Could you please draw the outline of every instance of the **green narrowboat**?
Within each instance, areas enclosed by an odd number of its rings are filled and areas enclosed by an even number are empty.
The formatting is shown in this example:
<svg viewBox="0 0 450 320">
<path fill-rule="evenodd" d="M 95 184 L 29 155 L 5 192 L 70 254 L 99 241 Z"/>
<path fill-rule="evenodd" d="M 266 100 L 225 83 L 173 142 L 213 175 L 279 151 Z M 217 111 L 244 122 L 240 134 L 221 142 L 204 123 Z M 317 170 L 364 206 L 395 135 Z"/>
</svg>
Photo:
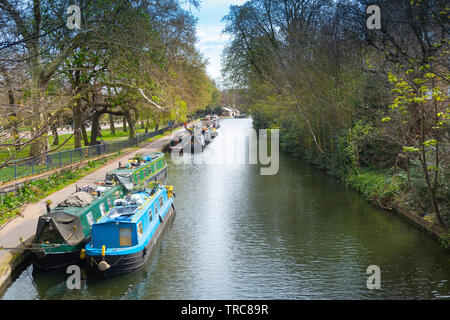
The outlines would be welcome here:
<svg viewBox="0 0 450 320">
<path fill-rule="evenodd" d="M 115 200 L 123 198 L 126 192 L 123 186 L 85 186 L 71 195 L 49 212 L 39 217 L 36 234 L 33 243 L 33 250 L 31 250 L 34 269 L 46 271 L 65 267 L 72 264 L 77 264 L 81 262 L 80 257 L 81 251 L 90 240 L 91 227 L 94 223 L 111 210 L 114 206 Z"/>
<path fill-rule="evenodd" d="M 165 153 L 155 152 L 139 158 L 130 159 L 124 166 L 119 161 L 119 168 L 108 172 L 106 175 L 105 185 L 109 185 L 122 184 L 126 189 L 131 190 L 142 182 L 151 180 L 164 182 L 168 176 L 167 165 L 164 154 Z"/>
</svg>

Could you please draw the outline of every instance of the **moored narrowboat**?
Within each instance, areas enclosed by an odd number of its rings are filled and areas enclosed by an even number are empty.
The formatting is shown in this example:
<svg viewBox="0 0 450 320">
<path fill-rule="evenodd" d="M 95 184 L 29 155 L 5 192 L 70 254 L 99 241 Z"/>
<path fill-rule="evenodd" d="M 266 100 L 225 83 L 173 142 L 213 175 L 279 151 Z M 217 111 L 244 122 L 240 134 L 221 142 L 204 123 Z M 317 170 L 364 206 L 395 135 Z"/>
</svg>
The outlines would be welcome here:
<svg viewBox="0 0 450 320">
<path fill-rule="evenodd" d="M 174 202 L 173 187 L 154 183 L 153 186 L 134 191 L 123 199 L 116 200 L 116 206 L 92 226 L 92 233 L 90 241 L 85 247 L 86 270 L 92 275 L 111 276 L 133 271 L 144 265 L 172 215 L 174 211 Z"/>
<path fill-rule="evenodd" d="M 218 122 L 218 117 L 211 116 L 207 115 L 206 117 L 201 120 L 202 126 L 202 132 L 205 137 L 206 142 L 208 143 L 212 141 L 212 139 L 218 136 L 218 132 L 217 129 L 218 129 L 220 125 Z"/>
<path fill-rule="evenodd" d="M 216 127 L 213 126 L 209 128 L 211 138 L 214 138 L 218 136 L 218 132 Z"/>
<path fill-rule="evenodd" d="M 211 132 L 209 126 L 209 124 L 207 124 L 202 127 L 202 133 L 204 137 L 205 143 L 205 144 L 209 144 L 212 140 Z"/>
<path fill-rule="evenodd" d="M 165 158 L 164 153 L 159 152 L 155 152 L 144 156 L 131 159 L 125 164 L 120 164 L 118 169 L 114 169 L 106 174 L 105 184 L 108 185 L 121 184 L 129 190 L 132 190 L 134 187 L 142 182 L 153 180 L 154 181 L 160 181 L 164 182 L 168 174 L 167 164 Z"/>
<path fill-rule="evenodd" d="M 169 146 L 169 152 L 174 152 L 183 153 L 183 150 L 188 147 L 190 148 L 190 143 L 191 137 L 188 131 L 186 131 L 177 134 L 173 137 Z"/>
<path fill-rule="evenodd" d="M 185 132 L 183 136 L 178 138 L 178 142 L 174 143 L 169 148 L 170 152 L 173 152 L 181 154 L 185 152 L 198 153 L 203 152 L 204 148 L 205 148 L 206 144 L 205 138 L 202 132 L 201 127 L 195 127 L 191 129 L 186 128 L 187 132 Z"/>
<path fill-rule="evenodd" d="M 79 263 L 81 250 L 89 240 L 91 228 L 92 224 L 108 211 L 112 209 L 114 205 L 114 201 L 121 198 L 125 195 L 125 189 L 121 186 L 108 187 L 104 186 L 86 186 L 71 195 L 49 212 L 39 217 L 36 233 L 31 249 L 34 270 L 40 270 L 45 271 L 57 269 L 73 264 Z"/>
<path fill-rule="evenodd" d="M 202 126 L 197 126 L 199 127 L 195 127 L 191 133 L 191 151 L 192 153 L 196 153 L 203 152 L 205 147 L 206 147 L 206 143 L 204 135 L 202 133 Z"/>
</svg>

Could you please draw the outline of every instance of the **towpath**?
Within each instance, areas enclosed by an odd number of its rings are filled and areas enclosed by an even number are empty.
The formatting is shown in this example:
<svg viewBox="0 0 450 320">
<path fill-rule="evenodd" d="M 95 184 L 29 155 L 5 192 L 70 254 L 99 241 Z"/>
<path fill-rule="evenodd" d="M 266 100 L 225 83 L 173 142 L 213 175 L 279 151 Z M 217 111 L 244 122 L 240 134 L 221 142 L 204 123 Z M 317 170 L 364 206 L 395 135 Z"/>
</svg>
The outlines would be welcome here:
<svg viewBox="0 0 450 320">
<path fill-rule="evenodd" d="M 151 142 L 139 149 L 133 152 L 118 158 L 113 162 L 104 166 L 93 172 L 83 177 L 76 182 L 44 198 L 33 204 L 29 204 L 23 212 L 22 217 L 18 216 L 0 229 L 0 247 L 9 248 L 20 246 L 20 239 L 26 240 L 33 236 L 35 232 L 38 218 L 41 214 L 45 212 L 45 204 L 47 200 L 51 200 L 53 206 L 66 199 L 69 194 L 74 193 L 77 185 L 81 187 L 104 179 L 107 172 L 118 167 L 118 161 L 124 163 L 130 158 L 138 153 L 143 154 L 151 152 L 158 152 L 163 150 L 171 141 L 172 135 L 185 129 L 181 128 L 158 139 Z M 10 256 L 8 250 L 0 250 L 0 268 L 2 263 L 7 263 L 6 256 Z"/>
</svg>

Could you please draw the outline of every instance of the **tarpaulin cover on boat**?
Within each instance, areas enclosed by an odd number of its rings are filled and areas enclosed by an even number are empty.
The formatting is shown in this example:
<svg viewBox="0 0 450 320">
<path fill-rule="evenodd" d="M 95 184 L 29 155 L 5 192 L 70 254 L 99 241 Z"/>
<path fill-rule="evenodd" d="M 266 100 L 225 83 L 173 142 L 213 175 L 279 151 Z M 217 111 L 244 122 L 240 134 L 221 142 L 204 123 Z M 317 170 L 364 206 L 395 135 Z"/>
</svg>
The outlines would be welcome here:
<svg viewBox="0 0 450 320">
<path fill-rule="evenodd" d="M 59 206 L 57 207 L 83 207 L 92 203 L 94 199 L 92 195 L 87 192 L 81 191 L 75 193 L 71 195 L 65 200 L 57 205 Z"/>
<path fill-rule="evenodd" d="M 133 188 L 133 184 L 131 180 L 131 174 L 129 173 L 116 173 L 116 176 L 120 183 L 128 190 L 132 190 Z"/>
<path fill-rule="evenodd" d="M 79 216 L 66 213 L 62 211 L 58 211 L 54 212 L 48 213 L 39 218 L 39 220 L 36 235 L 37 240 L 46 226 L 50 223 L 54 224 L 53 225 L 68 245 L 75 245 L 80 243 L 85 237 Z"/>
</svg>

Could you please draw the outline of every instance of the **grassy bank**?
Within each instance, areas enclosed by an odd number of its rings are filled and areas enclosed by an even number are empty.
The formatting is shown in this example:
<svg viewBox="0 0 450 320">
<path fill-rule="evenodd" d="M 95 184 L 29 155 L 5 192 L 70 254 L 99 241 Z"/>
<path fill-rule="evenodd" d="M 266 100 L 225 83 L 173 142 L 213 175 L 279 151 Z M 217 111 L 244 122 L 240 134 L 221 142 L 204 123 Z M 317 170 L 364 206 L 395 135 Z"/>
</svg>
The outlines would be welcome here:
<svg viewBox="0 0 450 320">
<path fill-rule="evenodd" d="M 389 210 L 398 209 L 408 213 L 417 219 L 422 219 L 430 226 L 437 226 L 437 219 L 433 213 L 425 211 L 417 205 L 414 194 L 411 191 L 407 182 L 407 177 L 401 172 L 392 173 L 388 171 L 377 171 L 367 169 L 361 172 L 352 174 L 345 178 L 345 183 L 352 188 L 360 192 L 365 198 L 381 208 Z M 450 233 L 443 232 L 440 241 L 441 245 L 446 248 L 450 248 Z"/>
</svg>

